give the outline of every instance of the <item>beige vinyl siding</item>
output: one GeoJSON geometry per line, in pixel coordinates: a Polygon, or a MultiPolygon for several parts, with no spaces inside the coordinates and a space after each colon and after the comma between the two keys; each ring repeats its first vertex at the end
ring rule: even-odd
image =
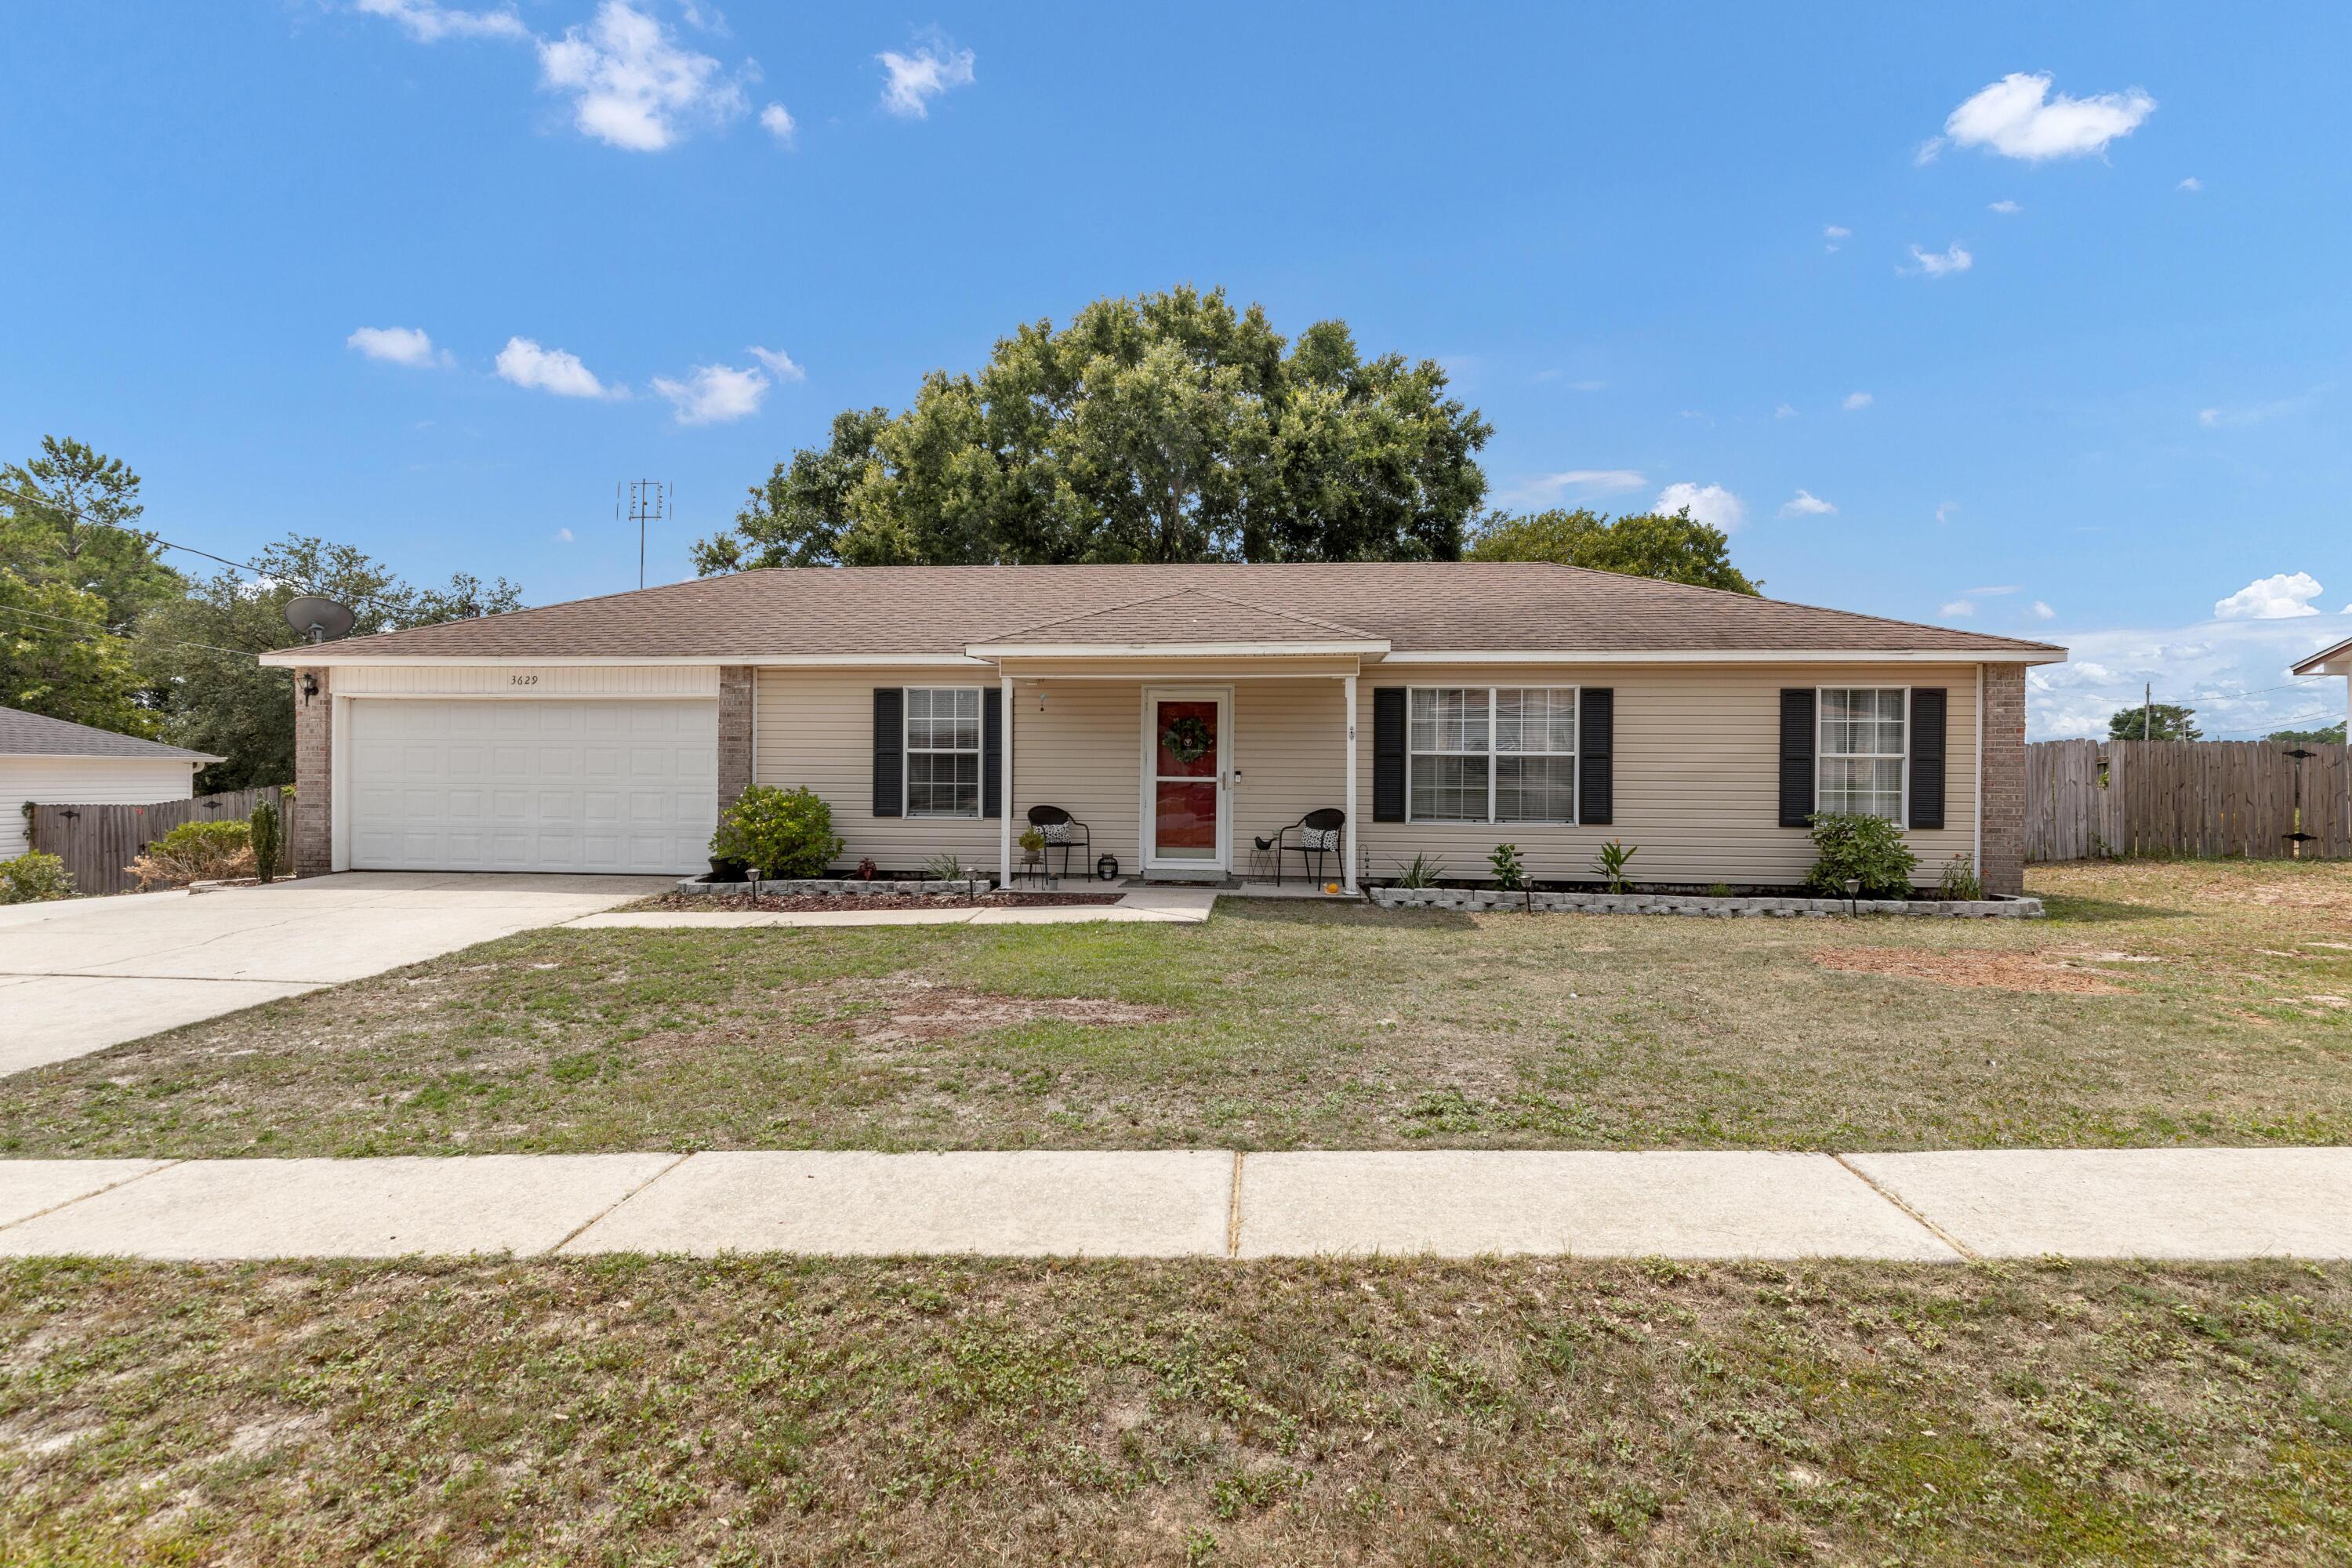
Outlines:
{"type": "MultiPolygon", "coordinates": [[[[1801,879],[1812,857],[1804,832],[1777,826],[1780,689],[1830,685],[1940,687],[1948,692],[1946,828],[1907,835],[1921,858],[1920,881],[1932,884],[1954,853],[1972,849],[1976,803],[1976,668],[1971,665],[1670,665],[1368,668],[1359,680],[1358,837],[1368,876],[1384,879],[1418,851],[1436,855],[1456,877],[1483,877],[1494,845],[1514,841],[1537,879],[1585,879],[1600,844],[1612,838],[1638,848],[1632,873],[1649,882],[1787,884],[1801,879]],[[1615,691],[1614,820],[1609,826],[1372,822],[1372,690],[1390,686],[1604,686],[1615,691]]],[[[1250,842],[1321,805],[1345,807],[1341,683],[1331,677],[1148,680],[1080,679],[1074,668],[1051,678],[1017,680],[1011,714],[1016,829],[1031,804],[1059,805],[1092,827],[1094,854],[1112,853],[1129,874],[1139,868],[1143,689],[1149,685],[1222,685],[1233,689],[1233,857],[1236,870],[1247,868],[1250,842]]],[[[807,784],[830,801],[848,865],[868,855],[886,869],[910,869],[947,848],[988,869],[998,864],[998,824],[992,819],[874,818],[870,811],[873,689],[960,682],[878,667],[872,669],[762,669],[758,681],[756,780],[763,784],[807,784]]]]}
{"type": "Polygon", "coordinates": [[[1805,831],[1778,826],[1779,697],[1782,688],[1835,686],[1942,687],[1948,693],[1945,828],[1906,832],[1921,862],[1916,879],[1932,885],[1955,853],[1972,850],[1976,804],[1976,666],[1853,665],[1436,667],[1367,674],[1360,684],[1360,844],[1369,853],[1371,877],[1386,877],[1418,851],[1436,855],[1457,877],[1485,876],[1486,854],[1500,841],[1516,843],[1534,879],[1589,879],[1597,847],[1610,838],[1638,849],[1628,873],[1640,880],[1679,883],[1788,884],[1801,880],[1813,858],[1805,831]],[[1375,823],[1371,820],[1372,689],[1408,686],[1586,686],[1609,688],[1614,694],[1613,821],[1610,826],[1571,827],[1533,824],[1375,823]]]}
{"type": "Polygon", "coordinates": [[[195,764],[184,760],[60,756],[57,757],[0,757],[0,858],[11,858],[26,850],[26,821],[22,807],[26,801],[45,805],[145,805],[190,797],[195,764]]]}

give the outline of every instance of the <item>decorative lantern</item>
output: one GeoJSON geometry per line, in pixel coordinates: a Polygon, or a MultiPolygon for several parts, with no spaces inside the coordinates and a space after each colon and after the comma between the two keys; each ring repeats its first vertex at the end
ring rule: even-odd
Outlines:
{"type": "Polygon", "coordinates": [[[1095,869],[1097,878],[1107,882],[1116,880],[1119,874],[1119,862],[1114,855],[1105,854],[1097,859],[1095,869]]]}

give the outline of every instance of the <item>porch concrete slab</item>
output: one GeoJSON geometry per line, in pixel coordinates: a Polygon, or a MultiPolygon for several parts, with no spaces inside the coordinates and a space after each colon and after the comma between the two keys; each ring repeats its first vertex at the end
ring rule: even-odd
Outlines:
{"type": "Polygon", "coordinates": [[[0,1160],[0,1227],[15,1225],[60,1205],[89,1197],[169,1165],[170,1161],[140,1159],[0,1160]]]}
{"type": "Polygon", "coordinates": [[[0,1031],[0,1076],[76,1058],[116,1044],[320,988],[316,984],[261,981],[41,975],[11,977],[0,999],[7,1022],[0,1031]]]}
{"type": "Polygon", "coordinates": [[[1382,1253],[1463,1257],[1522,1254],[1706,1258],[1841,1257],[1928,1261],[1955,1259],[1956,1252],[1828,1155],[1771,1152],[1431,1151],[1252,1154],[1240,1171],[1240,1258],[1382,1253]]]}
{"type": "Polygon", "coordinates": [[[0,1231],[0,1256],[112,1255],[177,1260],[219,1260],[299,1257],[381,1257],[547,1252],[677,1162],[673,1153],[561,1156],[494,1155],[455,1158],[229,1160],[184,1163],[0,1231]]]}
{"type": "Polygon", "coordinates": [[[995,1256],[1224,1256],[1234,1159],[1225,1152],[1181,1151],[1137,1152],[1039,1152],[879,1154],[868,1152],[715,1152],[696,1154],[664,1179],[594,1224],[562,1249],[567,1254],[622,1251],[715,1253],[777,1250],[831,1255],[971,1254],[995,1256]]]}
{"type": "Polygon", "coordinates": [[[2352,1148],[2183,1148],[2052,1151],[2013,1150],[1847,1155],[1847,1162],[1963,1246],[1988,1257],[2155,1258],[2211,1259],[2276,1256],[2330,1258],[2352,1258],[2352,1148]]]}

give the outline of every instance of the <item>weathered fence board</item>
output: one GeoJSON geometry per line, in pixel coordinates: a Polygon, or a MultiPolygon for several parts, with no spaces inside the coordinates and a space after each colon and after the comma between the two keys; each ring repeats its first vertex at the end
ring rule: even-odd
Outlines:
{"type": "Polygon", "coordinates": [[[2026,857],[2032,861],[2067,860],[2112,854],[2168,854],[2272,858],[2352,857],[2352,750],[2344,745],[2265,742],[2086,741],[2042,742],[2026,747],[2026,857]]]}
{"type": "Polygon", "coordinates": [[[32,847],[61,858],[78,892],[86,894],[120,893],[134,889],[137,881],[128,868],[148,844],[184,823],[201,820],[245,820],[262,799],[279,799],[281,786],[266,786],[140,805],[35,804],[29,812],[32,847]]]}

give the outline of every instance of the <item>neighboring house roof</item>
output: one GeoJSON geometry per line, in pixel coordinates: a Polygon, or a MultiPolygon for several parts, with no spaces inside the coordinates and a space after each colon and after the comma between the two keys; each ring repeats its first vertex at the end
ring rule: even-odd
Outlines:
{"type": "Polygon", "coordinates": [[[1398,654],[1452,652],[1894,653],[2063,659],[2060,647],[1550,563],[1338,563],[1005,566],[772,569],[731,574],[266,655],[277,666],[379,658],[480,658],[748,659],[889,655],[955,655],[1010,639],[1065,642],[1061,630],[1118,645],[1150,631],[1161,645],[1314,640],[1384,641],[1398,654]]]}
{"type": "Polygon", "coordinates": [[[0,708],[0,756],[58,756],[99,757],[150,761],[178,761],[210,763],[226,760],[210,754],[8,708],[0,708]]]}
{"type": "Polygon", "coordinates": [[[2293,674],[2299,676],[2327,674],[2352,674],[2352,638],[2348,638],[2318,652],[2293,667],[2293,674]]]}

